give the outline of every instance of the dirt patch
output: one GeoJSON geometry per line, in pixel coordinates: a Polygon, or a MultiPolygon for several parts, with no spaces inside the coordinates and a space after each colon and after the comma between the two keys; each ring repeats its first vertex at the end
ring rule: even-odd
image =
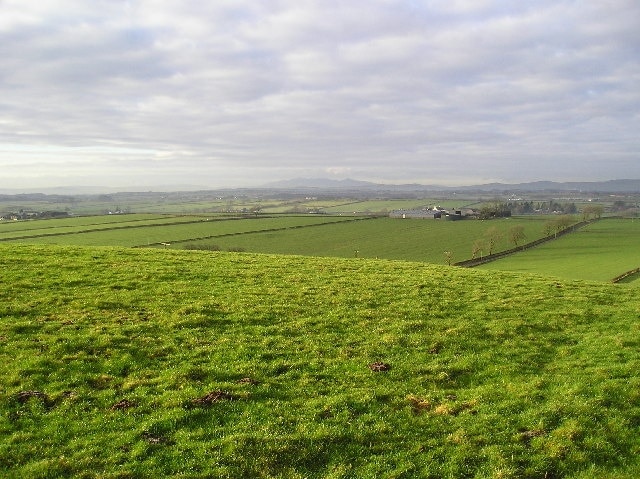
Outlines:
{"type": "Polygon", "coordinates": [[[122,399],[114,404],[110,407],[110,410],[125,410],[130,408],[135,407],[135,404],[130,401],[126,399],[122,399]]]}
{"type": "Polygon", "coordinates": [[[41,399],[44,403],[49,403],[50,401],[49,397],[44,393],[40,391],[34,390],[28,390],[24,391],[21,391],[16,394],[16,398],[19,403],[26,403],[29,399],[34,398],[41,399]]]}
{"type": "Polygon", "coordinates": [[[156,434],[149,432],[142,432],[142,438],[150,444],[159,445],[170,445],[175,443],[166,437],[161,435],[156,434]]]}
{"type": "Polygon", "coordinates": [[[417,396],[410,395],[407,398],[411,406],[414,413],[417,413],[430,410],[433,406],[433,403],[429,399],[417,397],[417,396]]]}
{"type": "Polygon", "coordinates": [[[545,431],[540,429],[535,429],[531,430],[527,430],[520,433],[519,433],[518,437],[522,442],[529,443],[533,438],[538,437],[545,435],[545,431]]]}
{"type": "Polygon", "coordinates": [[[390,370],[391,369],[391,365],[387,363],[381,362],[375,362],[370,364],[369,363],[369,367],[372,371],[377,372],[385,372],[390,370]]]}
{"type": "Polygon", "coordinates": [[[202,397],[191,400],[192,405],[200,406],[204,406],[213,404],[217,402],[224,401],[230,401],[239,399],[239,397],[228,392],[220,390],[216,390],[208,393],[202,397]]]}

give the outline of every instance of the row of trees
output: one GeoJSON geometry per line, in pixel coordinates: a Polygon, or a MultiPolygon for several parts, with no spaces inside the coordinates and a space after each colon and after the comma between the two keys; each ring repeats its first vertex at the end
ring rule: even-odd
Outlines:
{"type": "Polygon", "coordinates": [[[582,216],[583,220],[587,220],[593,218],[599,218],[603,215],[604,210],[603,206],[599,205],[588,205],[583,207],[582,212],[582,216]]]}
{"type": "Polygon", "coordinates": [[[526,240],[526,236],[524,226],[520,225],[514,225],[505,233],[496,227],[491,227],[487,229],[483,236],[475,241],[472,246],[472,258],[482,257],[485,252],[489,255],[493,254],[497,246],[506,236],[509,242],[516,248],[526,240]]]}
{"type": "MultiPolygon", "coordinates": [[[[481,238],[477,238],[472,245],[472,259],[482,258],[484,254],[491,255],[496,251],[498,244],[506,238],[515,249],[526,241],[526,235],[524,225],[514,225],[505,232],[494,226],[487,229],[481,238]]],[[[543,233],[547,236],[553,235],[556,236],[561,232],[568,228],[575,223],[575,218],[569,215],[560,215],[546,222],[543,227],[543,233]]],[[[445,257],[450,265],[453,257],[450,252],[445,252],[445,257]]]]}

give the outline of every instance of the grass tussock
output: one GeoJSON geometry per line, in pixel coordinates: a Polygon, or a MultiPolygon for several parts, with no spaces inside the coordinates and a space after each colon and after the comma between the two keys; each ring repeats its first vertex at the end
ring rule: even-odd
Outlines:
{"type": "Polygon", "coordinates": [[[217,252],[0,245],[0,435],[1,477],[172,477],[357,478],[398,477],[453,478],[630,478],[640,476],[640,349],[640,300],[630,287],[388,261],[290,257],[217,252]]]}

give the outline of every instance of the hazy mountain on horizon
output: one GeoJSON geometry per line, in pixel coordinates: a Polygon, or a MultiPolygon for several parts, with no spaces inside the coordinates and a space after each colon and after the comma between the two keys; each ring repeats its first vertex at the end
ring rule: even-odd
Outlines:
{"type": "Polygon", "coordinates": [[[324,189],[331,190],[355,191],[414,192],[418,191],[449,192],[461,191],[468,192],[515,192],[519,191],[540,192],[546,191],[555,192],[626,193],[640,193],[640,179],[622,179],[587,182],[570,182],[538,181],[513,184],[493,183],[463,186],[450,186],[414,184],[384,184],[352,179],[310,178],[294,178],[292,179],[276,181],[253,187],[239,187],[215,188],[198,185],[167,185],[132,187],[74,186],[66,186],[42,188],[0,188],[0,195],[42,194],[49,195],[94,195],[124,193],[163,193],[204,191],[281,190],[316,191],[324,189]]]}
{"type": "Polygon", "coordinates": [[[450,186],[411,184],[382,184],[351,179],[344,179],[340,180],[327,178],[293,178],[295,179],[284,180],[268,183],[262,186],[266,188],[352,188],[391,190],[414,190],[418,189],[440,191],[557,191],[620,192],[633,192],[640,193],[640,179],[622,179],[588,182],[571,182],[537,181],[513,184],[501,183],[493,183],[463,186],[450,186]]]}

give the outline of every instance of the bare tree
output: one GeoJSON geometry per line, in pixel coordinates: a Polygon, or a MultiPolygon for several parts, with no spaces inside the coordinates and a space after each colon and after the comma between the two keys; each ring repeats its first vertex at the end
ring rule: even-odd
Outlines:
{"type": "Polygon", "coordinates": [[[448,265],[450,266],[452,263],[453,257],[453,253],[450,251],[444,251],[444,255],[448,265]]]}
{"type": "Polygon", "coordinates": [[[498,243],[502,240],[503,236],[502,232],[501,232],[495,227],[490,227],[485,233],[484,237],[486,241],[486,245],[488,249],[488,254],[491,255],[498,243]]]}
{"type": "Polygon", "coordinates": [[[473,243],[472,248],[472,259],[475,259],[478,255],[479,254],[481,259],[482,258],[482,254],[486,247],[486,242],[482,239],[478,239],[473,243]]]}
{"type": "Polygon", "coordinates": [[[509,239],[512,244],[517,248],[520,242],[526,239],[526,235],[524,231],[524,226],[520,225],[517,225],[510,228],[509,233],[509,239]]]}

